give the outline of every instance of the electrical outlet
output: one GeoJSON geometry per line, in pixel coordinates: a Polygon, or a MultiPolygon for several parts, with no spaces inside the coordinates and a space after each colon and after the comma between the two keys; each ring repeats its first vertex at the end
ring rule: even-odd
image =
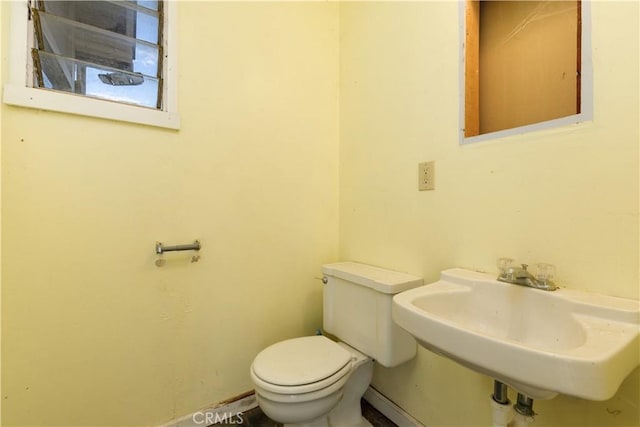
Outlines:
{"type": "Polygon", "coordinates": [[[418,168],[418,191],[435,190],[435,181],[434,183],[435,175],[435,163],[436,162],[432,161],[427,162],[419,163],[418,168]]]}

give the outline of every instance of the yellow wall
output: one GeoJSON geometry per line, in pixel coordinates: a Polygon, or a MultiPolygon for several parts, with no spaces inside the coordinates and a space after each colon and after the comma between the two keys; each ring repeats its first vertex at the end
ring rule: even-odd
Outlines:
{"type": "MultiPolygon", "coordinates": [[[[496,272],[495,261],[499,256],[511,256],[530,263],[546,261],[557,265],[559,282],[569,287],[634,298],[639,296],[638,249],[639,108],[638,2],[592,2],[593,30],[595,119],[592,123],[465,146],[458,146],[459,76],[459,45],[458,6],[456,2],[382,2],[342,3],[341,8],[340,257],[421,274],[427,282],[436,280],[441,269],[457,266],[496,272]],[[428,160],[436,160],[435,192],[417,192],[417,163],[428,160]]],[[[492,381],[422,349],[415,360],[395,369],[376,369],[374,385],[414,416],[429,426],[490,426],[489,399],[492,381]]],[[[597,403],[561,396],[553,400],[535,402],[536,426],[593,425],[626,426],[639,425],[639,375],[636,369],[611,401],[597,403]]]]}
{"type": "MultiPolygon", "coordinates": [[[[338,110],[338,6],[334,4],[185,2],[179,4],[179,101],[183,124],[180,132],[12,107],[2,105],[3,286],[2,291],[2,425],[155,425],[252,389],[248,368],[257,351],[280,339],[312,333],[321,326],[321,282],[317,280],[320,264],[337,260],[338,110]],[[155,267],[154,246],[156,239],[169,244],[187,243],[197,238],[202,242],[201,260],[191,265],[185,255],[168,256],[165,268],[155,267]]],[[[6,42],[9,4],[3,1],[2,40],[6,42]]]]}
{"type": "MultiPolygon", "coordinates": [[[[1,315],[2,311],[2,257],[2,198],[1,196],[2,190],[2,172],[1,174],[2,166],[2,135],[1,128],[3,127],[2,114],[3,109],[0,106],[0,350],[2,347],[2,336],[1,332],[2,324],[2,319],[1,315]]],[[[2,61],[3,55],[3,31],[1,30],[3,21],[2,15],[3,9],[0,5],[0,61],[2,61]]],[[[0,351],[0,378],[2,374],[2,351],[0,351]]],[[[3,82],[3,66],[0,66],[0,82],[3,82]]],[[[0,380],[0,401],[1,403],[2,389],[2,381],[0,380]]],[[[0,402],[0,424],[2,419],[2,405],[0,402]]]]}
{"type": "MultiPolygon", "coordinates": [[[[638,3],[594,2],[595,118],[592,124],[462,147],[458,146],[458,6],[454,2],[278,3],[214,3],[184,1],[179,6],[180,109],[184,127],[178,132],[2,106],[2,425],[153,425],[251,389],[247,368],[258,351],[278,339],[310,333],[320,325],[319,265],[342,257],[421,274],[432,282],[445,267],[460,266],[495,271],[494,258],[509,255],[531,262],[546,261],[557,264],[560,282],[572,287],[638,299],[638,3]],[[153,242],[184,243],[198,237],[203,242],[202,259],[194,265],[178,254],[162,270],[154,267],[153,242]],[[418,161],[436,160],[436,191],[418,193],[415,186],[418,161]]],[[[373,384],[428,425],[491,425],[488,402],[492,381],[421,349],[416,359],[396,369],[378,369],[373,384]]],[[[601,404],[565,397],[536,403],[538,425],[637,425],[638,375],[636,371],[612,400],[601,404]]],[[[6,44],[8,4],[2,3],[2,42],[6,44]]]]}

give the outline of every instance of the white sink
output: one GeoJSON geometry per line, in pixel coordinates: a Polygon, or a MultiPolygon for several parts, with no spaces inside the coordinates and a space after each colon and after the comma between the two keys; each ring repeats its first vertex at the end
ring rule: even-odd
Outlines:
{"type": "Polygon", "coordinates": [[[613,396],[622,382],[640,363],[640,305],[639,301],[561,288],[555,291],[545,291],[496,281],[494,276],[462,269],[450,269],[442,272],[440,281],[403,292],[394,297],[392,311],[395,322],[414,336],[422,346],[476,371],[487,375],[534,399],[550,399],[560,393],[592,400],[606,400],[613,396]]]}

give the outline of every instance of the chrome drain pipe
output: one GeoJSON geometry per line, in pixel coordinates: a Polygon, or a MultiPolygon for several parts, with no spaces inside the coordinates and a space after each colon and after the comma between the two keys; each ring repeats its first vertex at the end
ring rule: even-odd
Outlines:
{"type": "Polygon", "coordinates": [[[503,383],[494,379],[494,392],[492,396],[493,400],[497,403],[502,404],[508,404],[509,402],[507,394],[507,386],[503,383]]]}
{"type": "Polygon", "coordinates": [[[535,413],[533,410],[533,399],[523,394],[519,393],[518,392],[516,404],[514,406],[514,410],[515,412],[512,427],[528,427],[534,420],[535,413]]]}
{"type": "Polygon", "coordinates": [[[534,420],[535,413],[533,410],[533,399],[521,393],[517,393],[517,399],[516,404],[512,406],[508,398],[508,387],[500,381],[494,380],[494,390],[491,397],[492,415],[492,427],[528,427],[534,420]]]}
{"type": "Polygon", "coordinates": [[[508,389],[506,385],[500,381],[494,380],[494,390],[491,401],[492,413],[492,427],[511,427],[514,414],[508,398],[508,389]]]}
{"type": "Polygon", "coordinates": [[[532,417],[536,414],[533,410],[533,399],[526,396],[524,394],[518,393],[517,396],[517,401],[515,405],[514,404],[514,409],[520,414],[527,417],[532,417]]]}

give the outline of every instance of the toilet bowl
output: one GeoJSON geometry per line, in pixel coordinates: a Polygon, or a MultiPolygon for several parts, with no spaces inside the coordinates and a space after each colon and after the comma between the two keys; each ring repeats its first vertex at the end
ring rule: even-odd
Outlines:
{"type": "Polygon", "coordinates": [[[291,339],[277,343],[263,350],[255,359],[251,369],[251,377],[255,388],[258,404],[268,417],[289,426],[319,427],[334,426],[368,426],[372,425],[362,418],[360,407],[360,400],[370,383],[373,371],[373,360],[343,343],[337,343],[323,336],[311,336],[291,339]]]}
{"type": "Polygon", "coordinates": [[[391,310],[393,295],[423,284],[422,279],[416,276],[352,262],[323,265],[323,330],[338,338],[338,343],[322,335],[294,338],[276,343],[262,350],[255,358],[250,370],[259,406],[268,417],[287,426],[308,427],[359,427],[372,426],[362,416],[360,402],[372,379],[374,359],[384,367],[394,367],[415,357],[417,346],[415,339],[392,321],[391,310]]]}

